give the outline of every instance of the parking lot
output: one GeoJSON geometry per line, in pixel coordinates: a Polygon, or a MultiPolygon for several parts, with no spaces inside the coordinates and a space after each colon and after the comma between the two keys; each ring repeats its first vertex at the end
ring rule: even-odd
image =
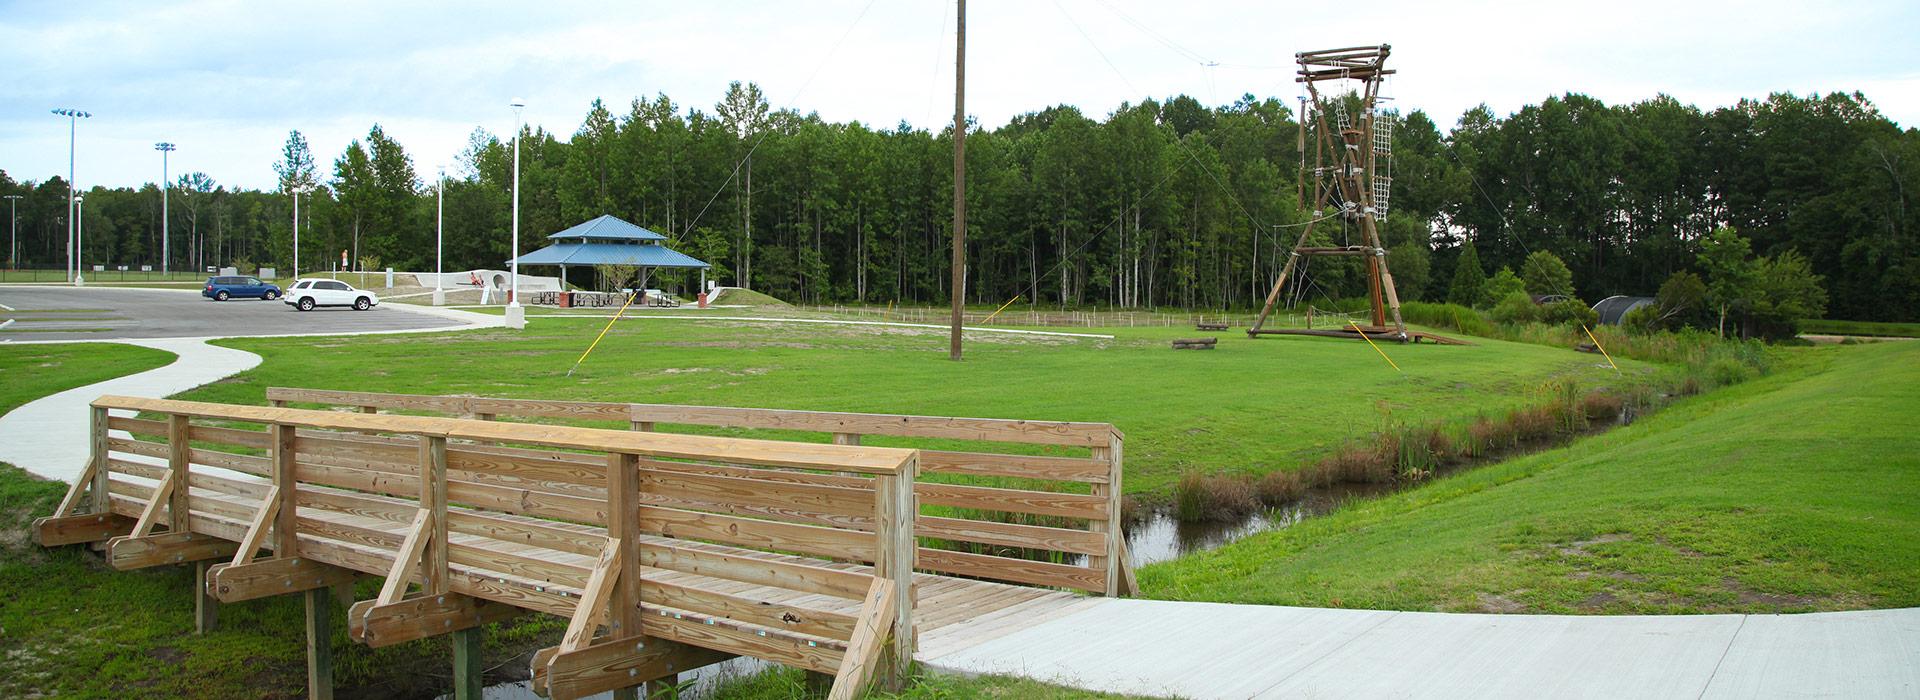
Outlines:
{"type": "Polygon", "coordinates": [[[317,334],[424,329],[461,326],[461,322],[410,309],[409,304],[385,303],[365,312],[344,308],[323,308],[300,313],[280,301],[250,299],[215,302],[200,296],[198,290],[0,286],[0,308],[0,322],[15,321],[0,330],[0,342],[260,335],[317,334]]]}

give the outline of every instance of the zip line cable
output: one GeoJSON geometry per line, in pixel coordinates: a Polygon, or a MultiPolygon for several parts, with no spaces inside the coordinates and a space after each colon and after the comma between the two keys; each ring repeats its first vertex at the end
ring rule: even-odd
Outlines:
{"type": "MultiPolygon", "coordinates": [[[[873,6],[877,0],[869,0],[828,51],[801,85],[782,105],[782,109],[790,109],[821,72],[873,6]]],[[[756,135],[746,154],[736,162],[728,177],[716,190],[699,212],[689,221],[674,242],[679,242],[697,223],[725,189],[738,177],[743,167],[767,136],[769,132],[764,130],[756,135]]]]}

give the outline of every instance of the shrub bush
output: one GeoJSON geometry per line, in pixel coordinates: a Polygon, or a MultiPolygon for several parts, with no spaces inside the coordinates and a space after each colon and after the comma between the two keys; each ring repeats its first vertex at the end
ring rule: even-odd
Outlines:
{"type": "Polygon", "coordinates": [[[1481,313],[1469,307],[1448,303],[1409,302],[1401,306],[1402,317],[1406,322],[1438,328],[1452,330],[1471,335],[1487,337],[1493,334],[1492,326],[1481,313]]]}
{"type": "Polygon", "coordinates": [[[1511,292],[1497,303],[1490,314],[1493,321],[1504,324],[1519,324],[1540,322],[1541,318],[1541,307],[1533,302],[1530,296],[1523,291],[1511,292]]]}
{"type": "Polygon", "coordinates": [[[1598,314],[1585,303],[1577,299],[1568,299],[1541,306],[1541,321],[1553,325],[1592,327],[1598,323],[1598,314]]]}

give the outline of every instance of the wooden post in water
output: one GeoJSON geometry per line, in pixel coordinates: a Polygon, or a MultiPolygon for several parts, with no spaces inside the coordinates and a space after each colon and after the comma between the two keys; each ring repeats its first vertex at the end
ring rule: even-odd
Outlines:
{"type": "Polygon", "coordinates": [[[454,674],[453,678],[456,700],[480,700],[483,696],[482,633],[483,627],[472,627],[453,631],[452,638],[454,653],[454,674]]]}

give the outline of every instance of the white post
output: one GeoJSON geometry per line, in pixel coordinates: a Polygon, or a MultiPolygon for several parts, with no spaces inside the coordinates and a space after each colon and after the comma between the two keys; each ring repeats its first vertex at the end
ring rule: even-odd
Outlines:
{"type": "Polygon", "coordinates": [[[520,98],[514,98],[510,104],[515,114],[512,210],[512,238],[509,263],[509,302],[505,311],[506,326],[513,329],[521,329],[525,327],[524,309],[521,305],[518,290],[519,227],[520,173],[520,143],[522,139],[521,111],[525,102],[520,98]]]}
{"type": "Polygon", "coordinates": [[[432,300],[433,305],[440,306],[445,305],[445,293],[443,287],[443,247],[444,225],[444,165],[440,169],[436,185],[436,265],[435,269],[436,277],[432,300]]]}
{"type": "Polygon", "coordinates": [[[74,286],[84,286],[84,276],[79,267],[83,264],[84,220],[84,195],[76,195],[74,200],[77,212],[76,221],[76,240],[79,246],[74,254],[75,265],[74,286]]]}
{"type": "Polygon", "coordinates": [[[292,280],[298,280],[299,259],[298,232],[299,219],[298,198],[300,191],[298,184],[291,184],[290,189],[293,200],[293,226],[292,230],[293,248],[293,256],[292,273],[288,279],[292,280]]]}

